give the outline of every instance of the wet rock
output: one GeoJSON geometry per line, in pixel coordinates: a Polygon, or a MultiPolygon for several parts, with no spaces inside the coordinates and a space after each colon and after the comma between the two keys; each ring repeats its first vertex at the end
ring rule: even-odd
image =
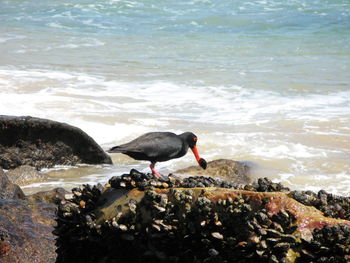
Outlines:
{"type": "Polygon", "coordinates": [[[7,171],[7,175],[11,182],[20,186],[23,186],[34,183],[43,182],[47,180],[47,179],[44,175],[40,174],[36,168],[26,165],[18,167],[15,169],[7,171]]]}
{"type": "Polygon", "coordinates": [[[222,239],[224,238],[223,235],[218,232],[213,232],[211,233],[212,237],[213,237],[217,239],[223,240],[222,239]]]}
{"type": "MultiPolygon", "coordinates": [[[[289,188],[283,186],[282,184],[278,183],[273,183],[270,179],[266,178],[259,178],[257,182],[253,184],[253,188],[250,187],[252,186],[247,186],[252,190],[260,192],[288,192],[290,191],[289,188]]],[[[247,188],[246,190],[248,190],[247,188]]]]}
{"type": "Polygon", "coordinates": [[[313,206],[322,211],[326,215],[330,217],[350,220],[350,197],[337,196],[332,194],[330,194],[323,190],[321,190],[317,193],[310,191],[293,191],[290,195],[296,200],[306,205],[313,206]]]}
{"type": "Polygon", "coordinates": [[[26,199],[33,202],[40,202],[52,204],[56,204],[56,205],[60,204],[60,202],[65,200],[65,197],[69,192],[62,188],[54,188],[54,189],[47,191],[43,191],[30,195],[26,196],[26,199]]]}
{"type": "Polygon", "coordinates": [[[209,253],[210,256],[215,257],[219,255],[219,252],[217,250],[213,249],[209,249],[208,253],[209,253]]]}
{"type": "Polygon", "coordinates": [[[2,168],[0,166],[0,199],[24,199],[25,197],[25,195],[21,189],[18,185],[14,184],[9,180],[7,176],[4,172],[2,168]]]}
{"type": "Polygon", "coordinates": [[[44,119],[29,117],[0,116],[0,167],[7,169],[13,169],[22,165],[29,165],[39,169],[45,167],[52,167],[55,165],[74,165],[78,163],[98,164],[103,163],[112,163],[111,159],[94,140],[80,129],[67,124],[44,119]]]}
{"type": "MultiPolygon", "coordinates": [[[[55,231],[57,238],[58,255],[57,262],[185,262],[294,262],[305,262],[312,257],[313,262],[347,262],[340,259],[350,258],[350,221],[326,217],[314,207],[303,205],[283,192],[283,185],[280,192],[261,192],[238,189],[233,185],[227,184],[225,189],[220,180],[197,177],[192,177],[181,179],[171,176],[166,179],[167,187],[163,186],[164,181],[134,170],[119,177],[111,178],[107,187],[84,185],[72,190],[73,198],[59,205],[57,224],[55,231]]],[[[263,185],[270,185],[265,179],[263,185]]]]}
{"type": "Polygon", "coordinates": [[[55,214],[56,206],[42,203],[34,203],[23,200],[10,200],[0,199],[0,263],[12,263],[16,262],[27,263],[39,262],[54,263],[56,258],[54,237],[52,233],[55,223],[55,214]]]}
{"type": "Polygon", "coordinates": [[[310,262],[306,260],[311,260],[318,259],[317,263],[318,262],[335,262],[344,263],[349,262],[350,256],[350,226],[340,225],[335,225],[331,226],[327,226],[323,228],[319,229],[315,229],[313,233],[313,240],[310,242],[302,239],[302,242],[304,249],[303,249],[300,257],[297,262],[310,262]]]}
{"type": "Polygon", "coordinates": [[[24,200],[25,196],[19,186],[12,183],[0,167],[0,263],[6,263],[21,262],[21,263],[44,262],[55,262],[56,254],[55,255],[54,237],[52,233],[55,222],[55,217],[56,205],[52,205],[41,203],[31,202],[24,200]]]}
{"type": "Polygon", "coordinates": [[[192,166],[187,168],[176,171],[174,174],[182,174],[192,176],[208,176],[216,178],[221,178],[228,182],[236,184],[246,184],[250,182],[250,170],[248,165],[242,162],[226,159],[219,159],[208,162],[206,171],[200,167],[196,166],[192,166]]]}
{"type": "Polygon", "coordinates": [[[257,182],[255,182],[251,185],[247,185],[243,188],[246,190],[262,192],[284,192],[289,194],[289,196],[301,203],[308,206],[312,206],[323,212],[327,216],[334,218],[345,219],[350,220],[350,197],[338,196],[328,193],[324,190],[320,190],[317,194],[311,191],[291,191],[279,183],[274,183],[267,178],[259,178],[257,182]]]}

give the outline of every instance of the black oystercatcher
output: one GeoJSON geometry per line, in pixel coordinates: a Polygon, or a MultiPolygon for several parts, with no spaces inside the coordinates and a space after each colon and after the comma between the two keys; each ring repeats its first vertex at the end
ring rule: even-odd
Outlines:
{"type": "Polygon", "coordinates": [[[200,157],[197,148],[196,149],[197,136],[191,132],[186,132],[179,135],[169,132],[149,132],[125,144],[113,147],[107,151],[110,153],[123,153],[137,160],[147,160],[151,162],[150,168],[157,177],[162,177],[155,169],[156,162],[161,162],[184,156],[190,148],[193,152],[197,161],[202,168],[206,170],[207,163],[204,159],[200,157]]]}

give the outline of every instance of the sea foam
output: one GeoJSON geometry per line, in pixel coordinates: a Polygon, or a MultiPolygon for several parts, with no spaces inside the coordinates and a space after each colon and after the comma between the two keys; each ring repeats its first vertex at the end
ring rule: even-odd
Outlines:
{"type": "MultiPolygon", "coordinates": [[[[1,99],[0,112],[7,115],[30,115],[69,123],[83,129],[106,149],[114,145],[128,141],[146,132],[161,130],[179,133],[188,130],[195,132],[200,138],[198,143],[204,157],[209,160],[223,157],[252,162],[265,169],[291,187],[303,187],[302,182],[311,187],[328,187],[321,182],[332,182],[332,178],[338,182],[347,178],[347,172],[335,174],[330,173],[327,168],[322,168],[321,162],[332,162],[341,154],[349,156],[348,148],[340,149],[336,146],[313,143],[311,139],[316,133],[324,132],[328,136],[335,132],[340,136],[349,136],[346,120],[349,120],[350,104],[350,92],[338,91],[328,94],[285,95],[274,91],[247,89],[237,86],[205,86],[177,84],[163,81],[147,82],[121,82],[99,75],[49,70],[0,68],[1,99]],[[335,124],[331,130],[323,130],[325,122],[331,124],[334,118],[344,120],[335,124]],[[293,139],[296,136],[306,137],[303,142],[293,139]]],[[[184,158],[159,164],[160,171],[164,172],[194,164],[193,156],[188,155],[184,158]]],[[[335,192],[344,192],[344,185],[332,185],[328,188],[335,192]]],[[[142,163],[135,167],[143,171],[148,171],[148,164],[142,163]]],[[[85,179],[89,181],[103,179],[97,174],[85,179]]],[[[339,168],[347,169],[340,161],[339,168]]],[[[262,174],[256,169],[257,176],[262,174]]],[[[131,168],[126,164],[125,169],[131,168]]]]}

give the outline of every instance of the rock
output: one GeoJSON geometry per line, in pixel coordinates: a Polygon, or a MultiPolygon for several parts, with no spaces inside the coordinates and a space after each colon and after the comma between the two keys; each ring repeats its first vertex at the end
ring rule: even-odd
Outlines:
{"type": "Polygon", "coordinates": [[[112,164],[111,159],[93,139],[80,129],[67,124],[45,119],[29,117],[0,116],[0,167],[7,169],[12,169],[22,165],[29,165],[40,169],[44,167],[52,167],[56,165],[74,165],[78,163],[99,164],[103,163],[112,164]]]}
{"type": "Polygon", "coordinates": [[[186,262],[286,262],[303,262],[313,254],[315,262],[347,262],[343,259],[350,258],[350,221],[341,219],[327,217],[314,207],[303,205],[283,192],[261,192],[236,189],[234,185],[224,184],[228,188],[223,188],[221,182],[212,178],[203,181],[203,177],[193,177],[181,179],[168,176],[166,188],[162,183],[164,178],[159,179],[133,170],[128,174],[111,178],[108,185],[104,188],[100,185],[93,186],[85,185],[72,190],[73,198],[62,203],[59,207],[57,215],[57,226],[54,232],[57,237],[57,263],[66,262],[186,262]],[[209,182],[209,187],[202,187],[204,182],[209,182]]]}
{"type": "Polygon", "coordinates": [[[25,195],[21,189],[18,185],[14,184],[9,180],[7,176],[4,172],[2,168],[0,166],[0,199],[24,199],[25,197],[25,195]]]}
{"type": "Polygon", "coordinates": [[[27,165],[23,165],[7,172],[7,175],[10,181],[20,186],[23,186],[34,183],[43,182],[47,180],[47,179],[44,175],[40,174],[36,168],[27,165]]]}
{"type": "Polygon", "coordinates": [[[245,163],[227,159],[219,159],[208,162],[206,171],[200,167],[196,166],[192,166],[184,169],[177,170],[174,174],[183,174],[191,176],[209,176],[217,178],[221,178],[231,183],[238,184],[246,184],[250,182],[249,166],[245,163]]]}
{"type": "Polygon", "coordinates": [[[274,183],[269,179],[265,177],[266,178],[259,178],[257,182],[253,184],[254,188],[255,191],[262,192],[288,192],[291,190],[288,188],[283,186],[282,184],[278,183],[274,183]]]}
{"type": "Polygon", "coordinates": [[[12,183],[0,167],[0,263],[10,263],[19,262],[24,263],[41,262],[54,263],[56,258],[54,237],[52,233],[55,222],[55,212],[57,208],[55,205],[49,204],[29,202],[25,200],[20,200],[26,197],[18,185],[12,183]]]}
{"type": "Polygon", "coordinates": [[[52,233],[55,223],[55,214],[56,206],[42,203],[34,203],[23,200],[10,200],[0,199],[0,262],[3,263],[30,263],[37,262],[54,263],[56,259],[55,246],[55,241],[52,233]]]}
{"type": "Polygon", "coordinates": [[[33,202],[40,202],[54,204],[58,205],[61,201],[65,200],[65,195],[69,193],[64,189],[62,188],[54,188],[54,189],[47,191],[43,191],[30,195],[26,196],[26,199],[33,202]]]}
{"type": "Polygon", "coordinates": [[[332,217],[350,220],[350,196],[346,197],[333,195],[328,193],[321,189],[318,193],[314,193],[310,191],[294,191],[290,193],[293,198],[306,205],[313,206],[325,213],[325,215],[332,217]]]}

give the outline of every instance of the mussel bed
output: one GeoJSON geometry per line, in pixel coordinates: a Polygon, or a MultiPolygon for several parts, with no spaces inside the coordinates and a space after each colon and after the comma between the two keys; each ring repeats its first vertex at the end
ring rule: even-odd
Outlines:
{"type": "Polygon", "coordinates": [[[129,174],[112,177],[107,186],[97,185],[93,186],[87,185],[72,189],[73,197],[61,203],[57,213],[57,225],[54,232],[57,237],[57,262],[201,262],[336,262],[350,262],[350,233],[349,208],[350,198],[334,196],[322,191],[318,193],[292,191],[263,177],[251,185],[233,185],[224,181],[208,177],[200,177],[178,178],[174,176],[158,179],[131,169],[129,174]],[[109,197],[118,191],[122,193],[115,199],[109,197]],[[319,210],[324,211],[325,218],[319,210]]]}

